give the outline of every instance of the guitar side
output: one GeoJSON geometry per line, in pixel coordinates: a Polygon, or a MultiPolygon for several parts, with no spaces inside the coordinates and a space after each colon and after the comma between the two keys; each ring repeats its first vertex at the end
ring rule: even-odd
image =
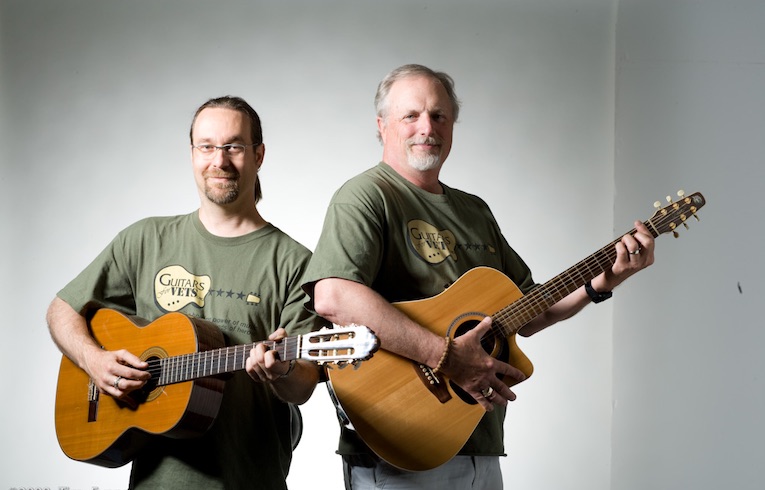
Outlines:
{"type": "MultiPolygon", "coordinates": [[[[162,434],[174,437],[188,437],[200,434],[210,426],[216,414],[222,397],[223,381],[216,378],[204,378],[194,381],[156,387],[142,394],[145,398],[134,408],[96,389],[87,374],[66,357],[62,356],[57,386],[55,408],[55,423],[58,440],[63,452],[70,458],[109,467],[122,466],[132,459],[142,437],[141,433],[162,434]]],[[[147,325],[136,324],[128,317],[113,310],[103,309],[96,312],[90,323],[91,332],[98,343],[106,350],[125,349],[144,359],[176,356],[223,345],[223,338],[217,330],[180,314],[168,314],[147,325]]]]}
{"type": "MultiPolygon", "coordinates": [[[[417,471],[432,469],[446,462],[458,453],[484,415],[484,409],[467,395],[458,393],[445,377],[433,385],[418,364],[385,350],[381,350],[356,370],[329,370],[331,387],[343,410],[361,437],[377,455],[391,464],[403,469],[417,471]]],[[[393,304],[424,327],[441,336],[456,337],[482,320],[521,297],[522,293],[512,281],[499,271],[486,267],[479,267],[469,271],[443,292],[431,298],[393,304]]],[[[533,370],[532,364],[518,347],[514,335],[506,337],[508,362],[530,376],[533,370]]]]}

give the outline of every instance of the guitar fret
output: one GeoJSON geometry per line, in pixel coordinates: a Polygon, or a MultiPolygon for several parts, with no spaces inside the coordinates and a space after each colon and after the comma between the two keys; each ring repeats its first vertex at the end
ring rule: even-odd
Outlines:
{"type": "Polygon", "coordinates": [[[609,269],[613,266],[614,261],[605,253],[597,254],[594,257],[596,260],[602,271],[609,269]]]}
{"type": "Polygon", "coordinates": [[[162,368],[164,380],[163,380],[162,384],[170,384],[173,382],[172,380],[173,358],[167,359],[162,359],[162,368]]]}
{"type": "Polygon", "coordinates": [[[181,379],[184,381],[190,379],[191,373],[192,375],[193,363],[191,359],[190,360],[191,354],[187,354],[183,356],[184,362],[184,371],[183,376],[181,379]]]}

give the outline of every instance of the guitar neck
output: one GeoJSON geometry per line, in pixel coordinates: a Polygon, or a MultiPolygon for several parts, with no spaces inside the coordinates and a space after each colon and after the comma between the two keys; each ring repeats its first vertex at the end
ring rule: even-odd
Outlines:
{"type": "Polygon", "coordinates": [[[281,360],[286,361],[300,358],[302,336],[286,337],[279,342],[269,341],[264,341],[205,351],[158,359],[150,359],[148,369],[157,385],[161,386],[189,381],[203,377],[219,375],[245,369],[246,361],[253,347],[261,343],[267,344],[270,349],[276,351],[281,360]]]}
{"type": "MultiPolygon", "coordinates": [[[[499,311],[492,317],[493,323],[499,326],[504,336],[515,334],[523,326],[581,287],[601,273],[611,268],[616,260],[616,251],[615,246],[622,238],[618,238],[542,285],[534,289],[517,301],[499,311]]],[[[659,234],[652,222],[649,220],[644,223],[655,239],[659,234]]],[[[633,235],[638,231],[634,228],[628,233],[633,235]]]]}

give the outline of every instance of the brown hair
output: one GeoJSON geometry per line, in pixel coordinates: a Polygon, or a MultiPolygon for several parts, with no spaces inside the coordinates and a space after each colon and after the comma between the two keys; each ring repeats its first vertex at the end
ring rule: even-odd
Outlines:
{"type": "MultiPolygon", "coordinates": [[[[234,110],[240,112],[250,120],[252,144],[258,145],[263,142],[262,127],[260,118],[256,111],[242,98],[234,96],[224,96],[211,99],[200,106],[196,111],[193,117],[189,134],[191,143],[193,146],[193,130],[195,122],[198,116],[204,109],[211,108],[224,108],[234,110]]],[[[256,180],[254,190],[256,203],[260,201],[262,197],[262,191],[259,178],[259,175],[256,180]]]]}

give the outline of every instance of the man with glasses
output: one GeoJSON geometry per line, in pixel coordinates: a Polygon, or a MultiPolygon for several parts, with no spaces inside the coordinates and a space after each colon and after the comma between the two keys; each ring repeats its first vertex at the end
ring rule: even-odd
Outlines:
{"type": "MultiPolygon", "coordinates": [[[[190,131],[192,168],[200,200],[200,209],[184,216],[146,218],[124,229],[92,263],[58,293],[49,308],[47,318],[52,337],[63,353],[86,372],[101,393],[134,405],[130,395],[150,381],[147,365],[136,352],[103,350],[90,334],[87,319],[99,308],[111,308],[152,321],[169,312],[177,311],[216,323],[228,345],[240,345],[317,330],[320,319],[303,308],[306,297],[299,286],[311,252],[264,219],[256,209],[262,192],[258,176],[265,152],[259,115],[243,100],[234,96],[210,99],[195,112],[190,131]]],[[[280,360],[275,352],[259,344],[249,352],[245,369],[227,377],[220,409],[211,428],[198,438],[182,439],[152,435],[133,461],[129,488],[286,488],[285,480],[300,430],[299,413],[294,405],[307,401],[319,380],[319,368],[312,362],[280,360]]]]}

